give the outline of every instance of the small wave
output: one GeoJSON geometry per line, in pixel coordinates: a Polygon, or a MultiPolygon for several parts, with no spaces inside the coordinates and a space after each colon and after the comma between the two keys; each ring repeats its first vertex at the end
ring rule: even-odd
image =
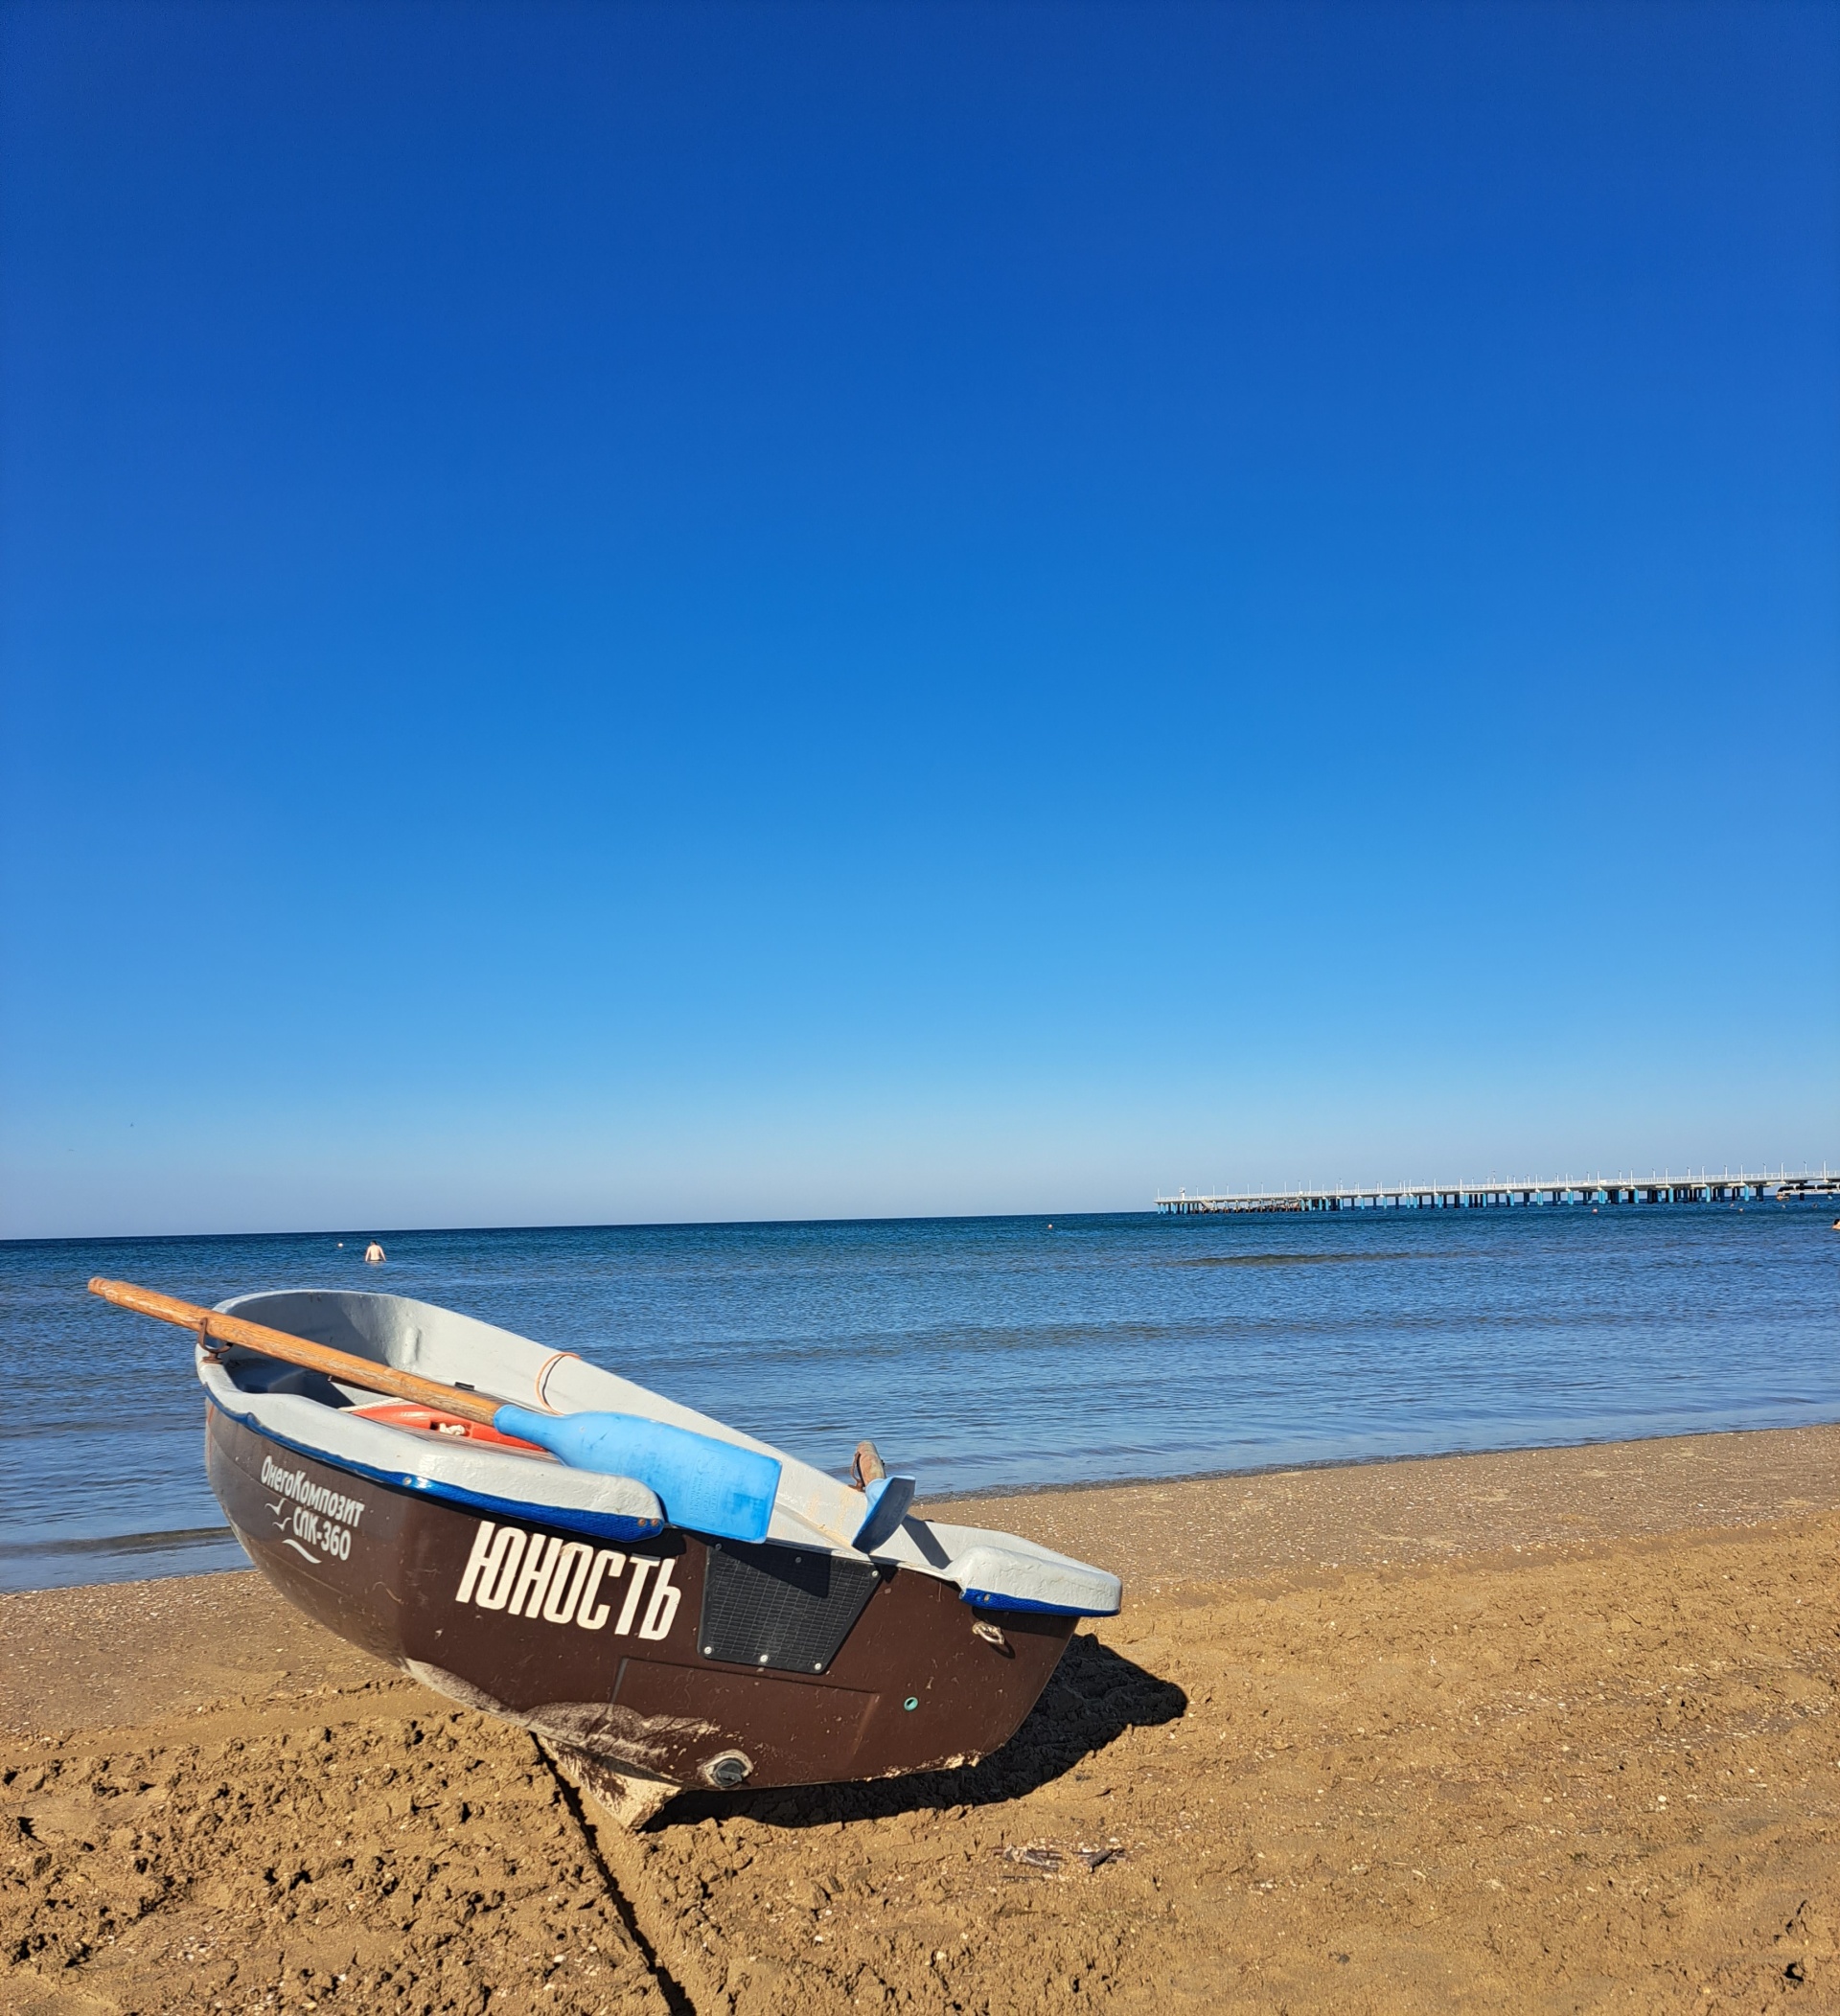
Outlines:
{"type": "Polygon", "coordinates": [[[196,1528],[27,1542],[0,1540],[0,1551],[12,1558],[41,1558],[91,1554],[135,1554],[218,1544],[234,1537],[228,1524],[196,1528]]]}
{"type": "Polygon", "coordinates": [[[1371,1252],[1368,1253],[1277,1253],[1189,1256],[1172,1260],[1168,1264],[1180,1267],[1265,1267],[1357,1265],[1431,1257],[1423,1254],[1405,1252],[1371,1252]]]}

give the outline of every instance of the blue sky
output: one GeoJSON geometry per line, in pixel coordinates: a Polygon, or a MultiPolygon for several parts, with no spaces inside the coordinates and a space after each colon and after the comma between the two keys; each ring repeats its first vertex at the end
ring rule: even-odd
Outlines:
{"type": "Polygon", "coordinates": [[[1840,805],[1839,14],[1797,6],[13,6],[0,16],[0,1234],[1140,1207],[1159,1187],[1692,1165],[1840,1154],[1834,836],[1840,805]]]}

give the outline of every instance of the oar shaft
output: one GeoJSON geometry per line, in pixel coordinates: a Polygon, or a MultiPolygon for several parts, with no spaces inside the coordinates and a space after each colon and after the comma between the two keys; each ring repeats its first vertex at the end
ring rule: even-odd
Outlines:
{"type": "Polygon", "coordinates": [[[501,1400],[438,1382],[126,1282],[95,1277],[88,1284],[90,1291],[113,1304],[173,1324],[220,1343],[237,1345],[322,1373],[331,1378],[403,1400],[424,1404],[458,1417],[491,1426],[501,1400]]]}

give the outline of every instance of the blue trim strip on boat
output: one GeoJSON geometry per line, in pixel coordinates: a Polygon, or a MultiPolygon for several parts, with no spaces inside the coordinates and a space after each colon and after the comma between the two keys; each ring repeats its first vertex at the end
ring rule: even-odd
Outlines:
{"type": "Polygon", "coordinates": [[[1105,1616],[1118,1615],[1117,1609],[1095,1609],[1091,1607],[1057,1604],[977,1589],[966,1589],[960,1599],[978,1608],[997,1609],[1039,1615],[1084,1616],[1105,1616]]]}
{"type": "Polygon", "coordinates": [[[292,1440],[248,1415],[237,1413],[207,1393],[208,1404],[254,1434],[306,1457],[381,1484],[502,1520],[510,1519],[577,1531],[610,1540],[637,1541],[653,1537],[664,1529],[665,1521],[499,1499],[414,1474],[383,1470],[292,1440]]]}

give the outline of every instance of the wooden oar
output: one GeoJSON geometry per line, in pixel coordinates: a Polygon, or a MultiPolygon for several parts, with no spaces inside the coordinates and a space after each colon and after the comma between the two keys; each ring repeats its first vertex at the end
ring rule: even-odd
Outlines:
{"type": "Polygon", "coordinates": [[[753,1542],[766,1538],[780,1478],[780,1462],[761,1453],[642,1416],[594,1410],[564,1415],[542,1413],[467,1388],[448,1385],[128,1283],[95,1276],[89,1291],[116,1305],[191,1330],[206,1343],[241,1346],[355,1386],[431,1407],[541,1446],[574,1468],[636,1478],[657,1494],[671,1523],[728,1538],[753,1542]]]}
{"type": "Polygon", "coordinates": [[[330,1378],[432,1408],[489,1427],[503,1401],[467,1388],[457,1387],[132,1284],[97,1276],[88,1283],[89,1291],[115,1305],[192,1330],[207,1342],[237,1345],[322,1373],[330,1378]]]}

